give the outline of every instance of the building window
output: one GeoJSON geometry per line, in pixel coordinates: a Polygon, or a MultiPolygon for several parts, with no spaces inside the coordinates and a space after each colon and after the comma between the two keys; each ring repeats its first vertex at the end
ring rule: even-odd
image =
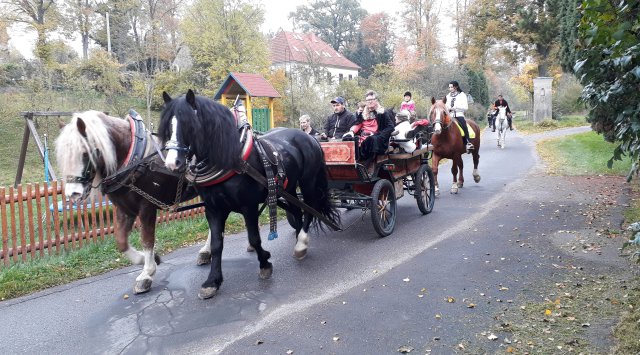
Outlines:
{"type": "Polygon", "coordinates": [[[327,80],[328,84],[331,84],[332,82],[332,76],[330,72],[327,72],[327,80]]]}
{"type": "Polygon", "coordinates": [[[353,78],[354,77],[350,74],[349,73],[348,79],[351,81],[353,78]]]}
{"type": "Polygon", "coordinates": [[[339,82],[342,82],[343,80],[343,74],[341,74],[343,73],[339,74],[339,82]]]}

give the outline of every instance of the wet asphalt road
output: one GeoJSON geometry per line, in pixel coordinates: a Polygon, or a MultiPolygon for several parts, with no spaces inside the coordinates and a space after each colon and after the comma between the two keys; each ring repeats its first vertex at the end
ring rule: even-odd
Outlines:
{"type": "MultiPolygon", "coordinates": [[[[208,267],[194,266],[198,247],[186,248],[164,256],[150,293],[133,296],[132,287],[141,267],[133,266],[20,298],[0,303],[0,354],[180,354],[184,353],[275,354],[395,354],[403,346],[414,348],[414,353],[450,354],[462,343],[481,352],[496,352],[501,342],[488,340],[485,336],[496,324],[494,316],[537,279],[546,277],[548,263],[540,262],[540,248],[530,246],[533,234],[573,224],[571,217],[551,223],[537,223],[539,206],[555,195],[534,183],[540,170],[533,143],[539,136],[524,137],[515,132],[509,133],[505,150],[497,149],[493,133],[486,131],[483,138],[479,171],[483,179],[476,185],[471,176],[471,155],[465,157],[465,185],[456,196],[447,193],[452,180],[448,164],[440,168],[441,193],[431,214],[422,217],[412,196],[406,195],[398,201],[397,226],[391,237],[379,238],[373,229],[369,214],[354,210],[343,213],[344,231],[312,236],[309,254],[302,262],[293,258],[294,235],[287,223],[279,223],[279,239],[262,244],[271,252],[275,272],[270,280],[259,280],[256,256],[245,251],[246,239],[243,234],[227,236],[223,256],[224,284],[216,297],[205,301],[197,299],[197,293],[208,272],[208,267]]],[[[564,130],[551,135],[567,134],[585,130],[585,128],[564,130]]]]}

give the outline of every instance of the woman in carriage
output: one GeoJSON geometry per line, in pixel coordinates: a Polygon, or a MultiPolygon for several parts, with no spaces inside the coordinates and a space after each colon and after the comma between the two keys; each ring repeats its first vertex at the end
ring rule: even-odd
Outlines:
{"type": "Polygon", "coordinates": [[[378,154],[382,154],[386,152],[388,148],[390,136],[394,129],[394,123],[388,112],[384,108],[378,101],[378,96],[375,91],[369,90],[366,95],[366,106],[362,112],[358,112],[356,116],[356,123],[344,136],[353,138],[356,133],[360,133],[360,147],[358,156],[358,160],[371,161],[378,154]]]}

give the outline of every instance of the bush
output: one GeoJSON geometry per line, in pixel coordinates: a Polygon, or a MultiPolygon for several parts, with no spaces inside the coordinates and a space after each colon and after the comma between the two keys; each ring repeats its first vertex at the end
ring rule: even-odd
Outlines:
{"type": "Polygon", "coordinates": [[[575,113],[584,111],[585,109],[584,105],[579,101],[582,93],[582,87],[574,76],[568,75],[562,75],[558,80],[556,88],[554,91],[552,102],[552,115],[553,119],[559,119],[560,117],[575,113]]]}

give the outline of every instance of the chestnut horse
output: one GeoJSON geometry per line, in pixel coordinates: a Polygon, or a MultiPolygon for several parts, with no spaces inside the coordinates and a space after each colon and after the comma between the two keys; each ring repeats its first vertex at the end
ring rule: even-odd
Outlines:
{"type": "MultiPolygon", "coordinates": [[[[438,172],[439,163],[442,158],[452,159],[452,165],[451,170],[453,177],[453,184],[450,191],[452,194],[458,193],[458,189],[462,187],[464,183],[462,155],[467,152],[462,140],[462,134],[457,124],[449,114],[446,104],[446,97],[440,101],[432,97],[432,105],[430,109],[430,120],[433,125],[433,134],[431,140],[433,147],[432,167],[435,183],[435,194],[439,197],[438,172]]],[[[472,152],[474,166],[473,175],[474,180],[477,184],[481,178],[478,173],[480,138],[480,130],[477,124],[473,120],[465,119],[470,132],[472,129],[475,134],[475,138],[468,139],[474,146],[472,152]]]]}
{"type": "MultiPolygon", "coordinates": [[[[74,114],[70,122],[62,130],[56,142],[57,165],[65,178],[65,195],[73,203],[82,202],[88,197],[93,188],[101,187],[117,208],[115,237],[118,250],[126,255],[133,264],[143,264],[143,270],[136,280],[134,291],[137,294],[149,291],[160,259],[154,250],[157,204],[143,197],[134,188],[151,196],[161,203],[169,205],[175,202],[178,191],[179,178],[164,168],[164,163],[158,155],[154,155],[153,142],[154,137],[141,126],[139,132],[133,118],[125,120],[96,111],[86,111],[74,114]],[[142,253],[129,244],[128,237],[131,232],[136,217],[140,218],[142,253]],[[134,141],[145,136],[147,140],[144,151],[133,154],[134,141]],[[107,182],[109,178],[127,170],[131,172],[111,184],[107,182]],[[132,156],[139,158],[145,158],[144,162],[136,160],[132,156]],[[113,186],[105,191],[107,185],[113,186]]],[[[210,243],[208,242],[200,249],[197,263],[201,265],[211,263],[210,243]]],[[[178,201],[186,201],[198,195],[193,188],[185,186],[178,197],[178,201]]]]}

